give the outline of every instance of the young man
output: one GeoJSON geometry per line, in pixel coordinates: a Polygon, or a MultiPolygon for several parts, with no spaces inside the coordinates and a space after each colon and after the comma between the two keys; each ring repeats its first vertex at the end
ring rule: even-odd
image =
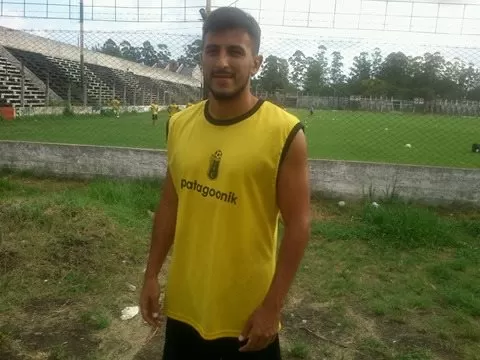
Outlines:
{"type": "Polygon", "coordinates": [[[116,97],[112,99],[111,104],[114,113],[117,118],[119,118],[120,112],[120,107],[121,103],[118,97],[116,97]]]}
{"type": "Polygon", "coordinates": [[[308,168],[306,142],[299,119],[270,103],[261,101],[250,93],[250,80],[260,69],[262,58],[259,54],[261,30],[253,18],[237,8],[228,7],[214,10],[204,22],[202,62],[209,98],[175,115],[169,120],[167,137],[168,166],[162,197],[155,215],[150,251],[140,302],[142,316],[153,327],[159,327],[159,286],[157,277],[171,247],[172,251],[164,307],[167,318],[163,360],[191,359],[226,360],[246,359],[277,360],[281,359],[278,335],[281,311],[308,241],[310,224],[308,168]],[[284,220],[284,233],[278,257],[276,253],[279,212],[284,220]]]}
{"type": "Polygon", "coordinates": [[[176,104],[174,100],[168,107],[167,110],[169,114],[169,119],[175,114],[180,111],[180,109],[177,104],[176,104]]]}
{"type": "Polygon", "coordinates": [[[159,107],[156,102],[157,101],[153,101],[150,107],[152,115],[152,122],[155,127],[156,124],[157,119],[158,121],[158,115],[159,107]]]}

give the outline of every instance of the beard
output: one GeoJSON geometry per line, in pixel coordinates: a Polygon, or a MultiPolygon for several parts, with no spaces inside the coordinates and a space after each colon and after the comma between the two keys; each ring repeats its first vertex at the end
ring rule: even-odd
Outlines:
{"type": "Polygon", "coordinates": [[[224,100],[232,100],[238,98],[245,90],[248,87],[249,81],[248,77],[245,81],[241,86],[230,91],[229,90],[225,91],[219,90],[221,91],[214,90],[211,84],[211,77],[210,80],[207,84],[207,87],[209,91],[215,99],[215,100],[219,101],[224,100]]]}

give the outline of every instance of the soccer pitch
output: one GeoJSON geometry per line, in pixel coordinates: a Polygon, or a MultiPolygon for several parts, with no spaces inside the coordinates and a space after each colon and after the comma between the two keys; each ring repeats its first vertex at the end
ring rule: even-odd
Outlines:
{"type": "MultiPolygon", "coordinates": [[[[397,113],[375,113],[359,111],[316,111],[311,117],[306,110],[290,110],[307,125],[306,131],[309,147],[309,156],[313,158],[427,165],[480,168],[480,155],[471,151],[472,143],[480,143],[480,118],[453,116],[397,113]]],[[[19,118],[13,121],[0,121],[0,140],[15,140],[146,148],[160,149],[165,147],[165,124],[168,114],[161,111],[157,125],[153,126],[150,113],[124,113],[119,118],[97,115],[93,116],[46,116],[26,118],[19,118]]]]}

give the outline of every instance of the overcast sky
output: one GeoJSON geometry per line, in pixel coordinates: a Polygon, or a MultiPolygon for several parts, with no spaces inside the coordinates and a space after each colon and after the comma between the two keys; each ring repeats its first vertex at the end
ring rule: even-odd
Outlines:
{"type": "MultiPolygon", "coordinates": [[[[314,53],[320,43],[326,45],[329,52],[342,49],[347,62],[362,50],[371,50],[378,45],[385,52],[401,50],[415,56],[434,47],[469,47],[469,50],[450,49],[451,57],[458,56],[480,65],[480,50],[473,49],[480,46],[480,0],[237,0],[212,0],[212,7],[234,5],[249,12],[261,22],[264,37],[262,49],[265,53],[288,57],[298,48],[310,55],[314,53]]],[[[175,51],[174,46],[181,48],[194,37],[200,35],[199,9],[205,6],[205,0],[84,0],[85,12],[85,31],[96,31],[86,35],[85,40],[88,47],[112,37],[118,42],[126,37],[134,42],[140,42],[147,38],[158,37],[152,41],[167,43],[175,51]],[[139,32],[143,33],[124,36],[125,32],[139,32]]],[[[0,25],[18,29],[34,29],[38,34],[74,43],[78,40],[78,0],[47,0],[32,0],[1,0],[4,17],[0,17],[0,25]],[[23,15],[41,17],[47,16],[47,8],[49,17],[65,18],[64,20],[14,17],[23,15]],[[54,34],[39,30],[71,30],[75,32],[54,34]]]]}

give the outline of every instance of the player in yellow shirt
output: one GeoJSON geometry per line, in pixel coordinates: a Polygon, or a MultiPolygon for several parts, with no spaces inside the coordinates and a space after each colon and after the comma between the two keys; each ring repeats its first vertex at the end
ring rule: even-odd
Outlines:
{"type": "Polygon", "coordinates": [[[153,101],[150,107],[150,108],[152,115],[152,122],[155,127],[156,124],[157,119],[158,121],[158,115],[159,107],[155,100],[153,101]]]}
{"type": "Polygon", "coordinates": [[[114,113],[117,118],[119,118],[120,113],[120,109],[121,103],[117,96],[116,98],[112,99],[111,104],[114,113]]]}
{"type": "Polygon", "coordinates": [[[155,215],[148,261],[140,301],[142,316],[154,329],[160,325],[160,316],[158,275],[170,250],[172,250],[164,303],[161,310],[167,316],[163,360],[196,359],[221,360],[246,359],[281,360],[279,337],[280,314],[309,238],[310,215],[308,169],[306,140],[299,119],[278,107],[255,97],[250,90],[250,80],[260,69],[262,61],[259,51],[261,31],[255,19],[236,7],[221,7],[212,12],[204,22],[202,64],[209,95],[208,99],[174,115],[168,120],[167,145],[167,171],[160,202],[155,215]],[[278,217],[281,212],[285,229],[277,258],[278,217]]]}
{"type": "Polygon", "coordinates": [[[168,107],[167,110],[169,114],[169,118],[170,118],[175,114],[180,111],[180,109],[178,105],[177,105],[174,100],[168,107]]]}

